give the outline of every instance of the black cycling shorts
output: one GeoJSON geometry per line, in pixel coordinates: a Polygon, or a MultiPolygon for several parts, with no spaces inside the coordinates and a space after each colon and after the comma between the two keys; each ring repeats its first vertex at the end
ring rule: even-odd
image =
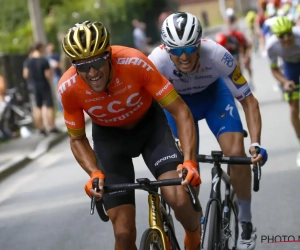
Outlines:
{"type": "Polygon", "coordinates": [[[33,95],[34,101],[33,99],[34,106],[41,108],[44,105],[48,107],[52,107],[54,106],[53,102],[53,98],[51,90],[51,88],[49,87],[46,88],[38,87],[36,88],[35,88],[33,93],[35,94],[33,95]]]}
{"type": "MultiPolygon", "coordinates": [[[[130,130],[126,130],[115,127],[107,127],[101,126],[93,122],[92,127],[92,134],[94,145],[94,151],[96,156],[98,167],[105,175],[105,185],[127,183],[135,183],[135,176],[132,158],[137,157],[141,154],[148,168],[156,179],[162,174],[169,171],[176,170],[178,164],[183,163],[183,157],[178,149],[162,108],[155,100],[152,105],[137,126],[130,130]]],[[[135,195],[134,191],[125,191],[108,194],[104,194],[103,201],[106,210],[125,204],[131,204],[135,205],[135,195]]],[[[96,205],[99,205],[97,201],[96,205]]]]}

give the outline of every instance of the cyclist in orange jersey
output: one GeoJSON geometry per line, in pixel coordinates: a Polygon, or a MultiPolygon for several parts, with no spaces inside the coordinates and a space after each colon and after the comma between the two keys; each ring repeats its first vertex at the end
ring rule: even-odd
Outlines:
{"type": "MultiPolygon", "coordinates": [[[[65,122],[69,132],[71,149],[77,161],[90,177],[85,186],[86,193],[90,196],[95,196],[97,200],[103,199],[106,211],[113,225],[115,240],[115,249],[136,249],[135,204],[135,198],[134,191],[120,192],[107,195],[103,191],[104,181],[106,185],[133,182],[135,177],[132,158],[142,155],[147,166],[155,178],[159,180],[179,177],[183,168],[187,169],[188,173],[183,185],[189,182],[193,186],[198,186],[201,182],[196,161],[196,132],[192,116],[188,107],[178,95],[169,81],[159,73],[151,61],[138,50],[121,46],[110,46],[110,33],[101,23],[86,21],[72,27],[63,38],[62,47],[65,53],[73,64],[60,79],[58,90],[60,99],[64,109],[65,122]],[[169,111],[176,121],[182,146],[183,157],[177,147],[163,111],[162,107],[169,111]],[[85,133],[84,110],[92,120],[92,133],[94,150],[90,145],[85,133]],[[92,183],[94,178],[99,178],[99,192],[92,190],[92,183]]],[[[201,215],[192,208],[189,198],[183,186],[161,187],[162,193],[174,211],[176,217],[185,229],[187,241],[193,243],[185,249],[196,250],[200,244],[200,229],[199,220],[201,215]]],[[[101,205],[97,202],[96,206],[101,205]]]]}

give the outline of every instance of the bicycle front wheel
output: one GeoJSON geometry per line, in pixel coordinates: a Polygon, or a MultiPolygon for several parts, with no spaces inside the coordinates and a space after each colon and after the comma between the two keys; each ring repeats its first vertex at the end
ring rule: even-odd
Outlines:
{"type": "Polygon", "coordinates": [[[209,217],[208,224],[209,222],[208,234],[206,233],[205,237],[207,240],[207,250],[218,250],[220,249],[221,241],[221,229],[220,210],[218,209],[218,205],[217,201],[212,201],[211,205],[210,206],[209,217]]]}
{"type": "Polygon", "coordinates": [[[237,198],[236,194],[232,191],[230,196],[231,202],[229,216],[229,218],[223,218],[225,224],[227,225],[223,225],[226,227],[224,231],[224,237],[226,237],[225,246],[225,250],[235,250],[237,246],[238,234],[239,234],[238,219],[238,214],[239,210],[237,198]]]}
{"type": "Polygon", "coordinates": [[[143,234],[141,240],[139,250],[166,250],[163,245],[163,241],[159,232],[159,231],[154,229],[148,228],[143,234]]]}

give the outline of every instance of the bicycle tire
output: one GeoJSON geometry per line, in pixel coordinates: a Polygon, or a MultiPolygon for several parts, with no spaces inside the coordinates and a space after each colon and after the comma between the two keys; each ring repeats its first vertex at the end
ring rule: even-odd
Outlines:
{"type": "Polygon", "coordinates": [[[145,230],[142,236],[140,244],[139,250],[164,250],[163,245],[163,241],[161,238],[161,236],[158,230],[150,228],[146,229],[148,230],[145,230]]]}
{"type": "Polygon", "coordinates": [[[212,201],[210,205],[209,218],[209,228],[208,235],[204,236],[208,238],[208,245],[207,250],[217,250],[221,249],[219,247],[221,243],[221,231],[220,214],[218,209],[218,205],[217,201],[212,201]]]}
{"type": "Polygon", "coordinates": [[[225,242],[225,246],[224,250],[235,250],[237,247],[238,236],[239,232],[238,221],[238,217],[239,210],[237,197],[234,191],[232,189],[231,191],[230,198],[231,200],[231,204],[229,210],[230,211],[229,216],[229,227],[228,225],[231,234],[230,238],[228,238],[225,242]]]}

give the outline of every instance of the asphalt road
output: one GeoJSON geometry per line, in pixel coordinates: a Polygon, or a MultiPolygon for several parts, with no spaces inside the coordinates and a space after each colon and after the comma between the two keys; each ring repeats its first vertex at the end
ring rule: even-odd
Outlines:
{"type": "MultiPolygon", "coordinates": [[[[67,138],[48,153],[0,183],[0,250],[64,250],[68,249],[79,250],[113,249],[114,240],[111,224],[101,222],[96,213],[92,217],[89,213],[90,201],[83,189],[84,184],[89,178],[76,162],[69,148],[69,143],[67,138]]],[[[255,94],[259,101],[263,120],[262,144],[269,152],[269,161],[263,168],[263,173],[260,192],[253,194],[252,210],[253,214],[253,222],[257,229],[257,249],[264,250],[273,249],[300,250],[300,243],[288,243],[266,244],[267,240],[262,241],[263,237],[282,236],[295,236],[297,241],[300,234],[300,204],[299,185],[300,170],[295,163],[298,148],[296,139],[290,122],[288,105],[282,101],[280,93],[272,91],[275,83],[270,73],[266,59],[254,57],[252,63],[254,70],[254,82],[256,86],[255,94]]],[[[147,227],[148,219],[147,194],[141,191],[137,191],[137,246],[143,232],[147,227]]],[[[218,145],[205,122],[201,120],[201,153],[208,153],[212,150],[219,150],[218,145]]],[[[203,207],[209,195],[210,181],[210,165],[204,163],[201,168],[202,183],[200,197],[203,207]]],[[[154,179],[149,173],[141,157],[134,159],[136,170],[136,177],[147,177],[154,179]]],[[[183,231],[179,224],[175,224],[179,241],[183,243],[183,231]]],[[[247,138],[245,144],[248,150],[249,142],[247,138]]],[[[244,122],[243,112],[241,116],[244,122]]]]}

